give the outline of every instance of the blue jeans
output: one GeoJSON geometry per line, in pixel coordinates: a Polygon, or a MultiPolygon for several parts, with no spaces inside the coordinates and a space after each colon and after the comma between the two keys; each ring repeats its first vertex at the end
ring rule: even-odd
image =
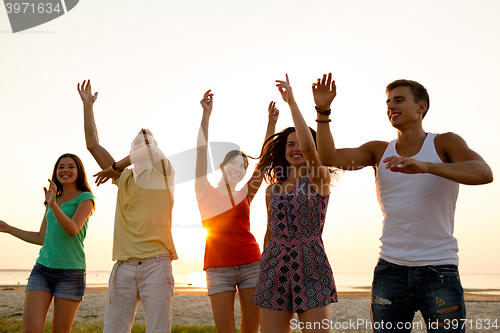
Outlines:
{"type": "Polygon", "coordinates": [[[421,266],[414,267],[397,265],[380,259],[374,271],[374,277],[372,286],[371,309],[372,324],[374,332],[411,332],[413,316],[419,309],[425,321],[428,332],[465,332],[465,328],[453,324],[458,320],[459,325],[465,322],[466,314],[463,292],[457,266],[453,265],[421,266]]]}
{"type": "Polygon", "coordinates": [[[52,269],[37,263],[34,266],[27,283],[26,291],[33,290],[43,291],[50,294],[54,297],[81,302],[84,296],[86,284],[85,277],[85,270],[79,269],[52,269]]]}

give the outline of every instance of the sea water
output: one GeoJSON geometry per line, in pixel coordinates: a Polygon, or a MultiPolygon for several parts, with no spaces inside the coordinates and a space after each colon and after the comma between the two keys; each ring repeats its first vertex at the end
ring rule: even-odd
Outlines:
{"type": "MultiPolygon", "coordinates": [[[[466,291],[471,292],[500,295],[500,274],[461,274],[462,285],[466,291]]],[[[351,274],[347,273],[335,273],[334,275],[336,284],[338,291],[344,292],[361,291],[370,291],[372,279],[372,274],[355,273],[351,274]]],[[[206,283],[205,272],[182,273],[174,273],[175,287],[198,288],[206,288],[206,283]]],[[[0,285],[26,285],[31,270],[0,270],[0,285]]],[[[87,285],[95,287],[104,287],[108,286],[110,271],[87,271],[86,277],[87,285]]]]}

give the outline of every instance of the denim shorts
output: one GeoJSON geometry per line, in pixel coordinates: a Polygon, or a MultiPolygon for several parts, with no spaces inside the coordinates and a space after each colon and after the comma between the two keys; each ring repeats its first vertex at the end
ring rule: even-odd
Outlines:
{"type": "Polygon", "coordinates": [[[32,270],[27,284],[26,291],[32,290],[36,290],[48,293],[54,297],[81,302],[85,293],[86,281],[85,270],[77,269],[54,269],[48,268],[36,262],[32,270]]]}
{"type": "Polygon", "coordinates": [[[229,266],[211,267],[206,269],[207,288],[209,296],[214,294],[231,291],[236,293],[236,286],[238,289],[255,288],[258,280],[259,274],[260,261],[256,261],[247,264],[234,266],[229,266]]]}
{"type": "Polygon", "coordinates": [[[374,271],[374,277],[372,288],[371,310],[373,327],[375,332],[410,332],[413,325],[412,321],[416,311],[420,311],[429,332],[465,332],[464,327],[454,327],[453,322],[463,323],[466,317],[464,298],[457,265],[402,266],[380,259],[374,271]]]}

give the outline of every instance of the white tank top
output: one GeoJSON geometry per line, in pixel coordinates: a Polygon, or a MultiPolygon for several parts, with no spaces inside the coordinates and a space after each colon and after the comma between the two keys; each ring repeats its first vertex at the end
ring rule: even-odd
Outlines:
{"type": "MultiPolygon", "coordinates": [[[[396,140],[390,142],[379,164],[376,175],[377,196],[384,216],[380,250],[380,258],[399,265],[416,266],[453,264],[458,266],[458,248],[457,239],[453,236],[455,207],[458,194],[459,184],[441,177],[430,174],[405,174],[391,171],[385,168],[386,163],[381,162],[387,157],[399,156],[396,151],[396,140]]],[[[420,161],[436,163],[442,163],[435,149],[434,140],[436,134],[428,133],[420,151],[412,158],[420,161]]]]}

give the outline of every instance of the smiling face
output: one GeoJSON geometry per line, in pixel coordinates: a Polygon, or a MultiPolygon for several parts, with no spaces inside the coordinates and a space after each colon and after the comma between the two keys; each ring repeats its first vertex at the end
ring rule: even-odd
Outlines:
{"type": "Polygon", "coordinates": [[[425,111],[427,106],[425,102],[416,103],[414,100],[415,99],[409,86],[401,86],[395,88],[387,93],[387,114],[393,127],[398,128],[409,123],[421,123],[425,111]]]}
{"type": "Polygon", "coordinates": [[[222,171],[226,177],[227,181],[230,183],[236,184],[243,179],[246,173],[246,164],[244,159],[242,155],[240,154],[231,159],[225,164],[222,167],[222,171]]]}
{"type": "Polygon", "coordinates": [[[301,151],[297,137],[296,132],[293,132],[287,136],[286,148],[285,155],[286,159],[291,166],[301,166],[306,164],[306,162],[301,151]]]}
{"type": "Polygon", "coordinates": [[[75,182],[78,178],[78,170],[77,165],[74,159],[70,157],[61,158],[56,167],[56,172],[57,180],[62,184],[69,184],[75,182]]]}

